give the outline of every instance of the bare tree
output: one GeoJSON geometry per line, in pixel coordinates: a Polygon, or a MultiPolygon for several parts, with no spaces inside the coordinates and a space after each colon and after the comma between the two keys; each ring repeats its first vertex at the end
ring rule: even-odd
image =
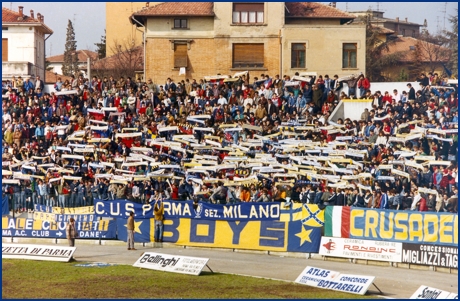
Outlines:
{"type": "Polygon", "coordinates": [[[143,70],[143,46],[135,46],[134,40],[130,43],[126,41],[120,42],[115,39],[109,49],[114,53],[114,55],[95,61],[91,68],[93,73],[99,77],[112,76],[115,78],[120,78],[121,76],[134,78],[136,71],[140,71],[143,70]]]}
{"type": "Polygon", "coordinates": [[[443,46],[445,43],[445,39],[440,36],[431,36],[427,30],[421,34],[419,39],[415,46],[419,51],[419,55],[418,60],[421,61],[426,62],[428,68],[430,72],[434,72],[437,67],[441,64],[449,61],[451,56],[451,50],[443,46]]]}

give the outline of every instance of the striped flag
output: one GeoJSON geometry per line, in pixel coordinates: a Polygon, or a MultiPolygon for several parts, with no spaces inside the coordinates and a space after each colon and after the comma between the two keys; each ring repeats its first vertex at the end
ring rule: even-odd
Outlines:
{"type": "Polygon", "coordinates": [[[346,206],[327,206],[325,214],[325,224],[324,235],[328,237],[334,237],[349,238],[350,226],[350,207],[346,206]]]}

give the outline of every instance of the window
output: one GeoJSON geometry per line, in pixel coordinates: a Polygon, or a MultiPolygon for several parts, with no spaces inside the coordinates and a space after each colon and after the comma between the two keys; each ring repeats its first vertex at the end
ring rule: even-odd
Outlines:
{"type": "Polygon", "coordinates": [[[187,66],[188,59],[187,55],[188,45],[184,43],[185,44],[181,44],[175,43],[174,46],[174,68],[188,67],[187,66]]]}
{"type": "Polygon", "coordinates": [[[412,37],[416,37],[416,31],[414,30],[412,30],[412,37]]]}
{"type": "Polygon", "coordinates": [[[264,23],[264,3],[233,3],[233,13],[232,22],[235,24],[239,24],[264,23]]]}
{"type": "Polygon", "coordinates": [[[295,43],[291,44],[291,68],[306,68],[306,44],[304,43],[295,43]]]}
{"type": "Polygon", "coordinates": [[[402,29],[402,35],[405,36],[406,34],[406,30],[404,29],[402,29]]]}
{"type": "Polygon", "coordinates": [[[174,19],[174,28],[177,29],[179,28],[184,29],[188,28],[187,19],[174,19]]]}
{"type": "Polygon", "coordinates": [[[355,43],[344,43],[343,46],[343,61],[342,68],[357,68],[357,44],[355,43]]]}
{"type": "Polygon", "coordinates": [[[8,30],[8,27],[3,27],[2,25],[2,32],[4,30],[8,30]]]}
{"type": "Polygon", "coordinates": [[[233,68],[247,68],[245,67],[259,68],[264,67],[264,44],[233,44],[233,68]]]}

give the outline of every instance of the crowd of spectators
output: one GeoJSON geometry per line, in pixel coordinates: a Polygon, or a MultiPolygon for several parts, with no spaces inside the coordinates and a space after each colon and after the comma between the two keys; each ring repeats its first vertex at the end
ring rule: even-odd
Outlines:
{"type": "Polygon", "coordinates": [[[10,199],[10,207],[16,211],[33,211],[35,204],[65,207],[91,206],[95,200],[129,199],[141,203],[162,199],[203,201],[217,203],[288,201],[319,204],[321,208],[328,206],[353,206],[384,209],[457,212],[458,158],[457,138],[458,112],[458,91],[435,75],[421,74],[418,87],[407,84],[407,91],[374,91],[368,78],[361,74],[342,78],[337,76],[299,77],[261,75],[252,79],[248,72],[235,77],[219,76],[197,80],[188,78],[175,83],[170,77],[163,83],[111,77],[85,79],[81,75],[63,83],[59,78],[49,94],[44,92],[43,81],[19,78],[3,82],[2,125],[3,193],[10,199]],[[372,108],[365,110],[358,121],[346,117],[332,122],[329,117],[341,100],[356,97],[372,99],[372,108]],[[349,93],[343,89],[345,82],[349,93]]]}

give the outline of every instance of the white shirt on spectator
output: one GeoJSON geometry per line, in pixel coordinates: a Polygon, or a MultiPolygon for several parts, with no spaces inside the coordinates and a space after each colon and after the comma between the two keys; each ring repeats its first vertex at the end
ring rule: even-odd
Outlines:
{"type": "Polygon", "coordinates": [[[222,95],[221,98],[218,99],[218,104],[224,105],[228,103],[226,97],[225,99],[222,95]]]}

